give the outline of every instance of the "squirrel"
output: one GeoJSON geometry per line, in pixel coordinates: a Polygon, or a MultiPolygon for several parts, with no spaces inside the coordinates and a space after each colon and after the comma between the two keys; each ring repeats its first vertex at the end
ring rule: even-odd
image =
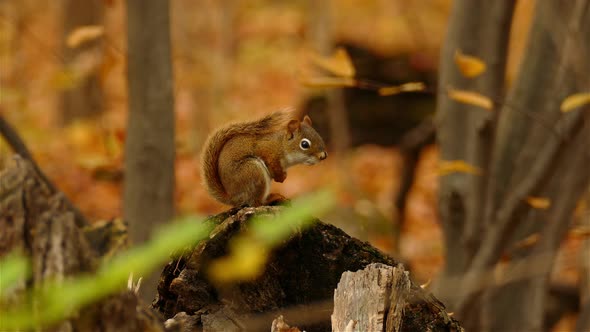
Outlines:
{"type": "Polygon", "coordinates": [[[221,128],[212,133],[206,141],[201,158],[202,168],[201,173],[206,187],[209,193],[220,202],[236,207],[268,205],[285,198],[279,194],[270,193],[271,180],[282,183],[287,177],[286,168],[299,164],[313,165],[327,158],[327,154],[324,141],[312,126],[311,119],[307,115],[301,120],[295,119],[291,112],[284,110],[275,112],[257,120],[231,124],[221,128]]]}

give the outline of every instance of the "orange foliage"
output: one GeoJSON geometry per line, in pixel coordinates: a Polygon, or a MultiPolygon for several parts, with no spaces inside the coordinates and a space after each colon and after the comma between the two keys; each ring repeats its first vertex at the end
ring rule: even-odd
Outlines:
{"type": "MultiPolygon", "coordinates": [[[[172,0],[172,32],[177,123],[176,206],[178,214],[192,213],[215,214],[226,208],[209,197],[202,185],[199,170],[199,149],[207,132],[231,120],[243,120],[287,106],[297,106],[302,98],[310,93],[299,82],[301,64],[309,52],[305,10],[300,2],[268,1],[204,1],[172,0]]],[[[65,77],[60,51],[61,39],[59,3],[25,0],[0,3],[3,20],[0,26],[0,72],[3,116],[17,127],[46,173],[91,220],[119,217],[122,213],[121,201],[127,100],[126,71],[126,42],[124,1],[105,0],[105,17],[100,29],[80,31],[71,43],[74,47],[88,39],[101,37],[106,45],[102,53],[91,55],[99,58],[84,70],[98,71],[101,86],[105,93],[105,112],[96,119],[74,123],[64,128],[59,126],[59,94],[65,86],[56,84],[56,79],[65,77]]],[[[386,250],[393,250],[391,232],[369,227],[360,220],[379,218],[390,226],[394,223],[393,196],[399,186],[401,157],[396,149],[365,146],[344,155],[331,154],[326,161],[313,167],[298,166],[290,170],[284,184],[273,184],[273,188],[290,198],[327,185],[336,190],[343,211],[355,211],[340,226],[362,228],[365,238],[386,250]]],[[[425,1],[389,1],[331,0],[333,31],[338,38],[362,44],[381,54],[411,51],[419,52],[422,66],[433,66],[443,37],[451,2],[447,0],[425,1]]],[[[430,147],[423,152],[406,208],[406,216],[400,248],[401,254],[411,262],[414,274],[423,281],[433,278],[443,263],[443,243],[436,209],[439,168],[437,148],[430,147]]],[[[457,101],[492,108],[490,99],[467,91],[451,90],[451,96],[457,101]]],[[[460,54],[457,60],[470,77],[485,69],[477,60],[460,54]]],[[[565,111],[587,103],[587,94],[563,101],[565,111]]],[[[341,55],[335,58],[337,71],[348,77],[351,73],[341,55]]],[[[525,44],[522,23],[515,19],[518,43],[514,47],[525,44]]],[[[454,163],[449,170],[477,173],[460,163],[454,163]]],[[[421,88],[413,85],[384,89],[384,93],[396,93],[398,89],[421,88]]],[[[577,245],[568,240],[567,252],[571,254],[577,245]]]]}

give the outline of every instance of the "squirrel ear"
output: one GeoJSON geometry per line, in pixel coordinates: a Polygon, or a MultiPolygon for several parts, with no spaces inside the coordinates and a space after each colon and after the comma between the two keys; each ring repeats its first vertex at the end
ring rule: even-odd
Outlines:
{"type": "Polygon", "coordinates": [[[290,134],[290,139],[293,138],[294,134],[295,131],[299,130],[300,126],[300,121],[295,119],[294,120],[290,120],[287,125],[287,129],[289,134],[290,134]]]}
{"type": "Polygon", "coordinates": [[[312,122],[310,117],[306,115],[305,115],[303,119],[303,122],[310,126],[312,126],[312,122]]]}

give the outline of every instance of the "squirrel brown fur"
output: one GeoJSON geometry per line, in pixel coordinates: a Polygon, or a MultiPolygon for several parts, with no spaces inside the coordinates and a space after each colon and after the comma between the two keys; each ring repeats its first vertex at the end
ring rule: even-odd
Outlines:
{"type": "Polygon", "coordinates": [[[298,164],[314,165],[327,157],[324,141],[312,126],[311,120],[307,115],[301,120],[295,119],[291,111],[278,111],[257,120],[231,124],[221,128],[212,133],[207,140],[201,157],[202,167],[202,176],[206,187],[210,194],[219,201],[226,204],[238,207],[246,205],[251,206],[258,206],[270,203],[282,197],[277,194],[270,194],[271,181],[283,182],[287,175],[286,171],[288,167],[298,164]]]}

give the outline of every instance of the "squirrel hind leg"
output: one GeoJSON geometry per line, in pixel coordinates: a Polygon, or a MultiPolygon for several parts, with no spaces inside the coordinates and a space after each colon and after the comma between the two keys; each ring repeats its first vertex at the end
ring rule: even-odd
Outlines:
{"type": "Polygon", "coordinates": [[[280,205],[288,205],[291,201],[284,196],[280,194],[276,193],[271,193],[266,199],[265,205],[275,206],[280,205]]]}
{"type": "Polygon", "coordinates": [[[264,205],[267,201],[267,196],[269,196],[270,186],[272,181],[265,166],[261,160],[257,159],[250,159],[240,163],[229,172],[220,174],[222,183],[229,197],[231,205],[238,207],[246,205],[254,207],[264,205]]]}

